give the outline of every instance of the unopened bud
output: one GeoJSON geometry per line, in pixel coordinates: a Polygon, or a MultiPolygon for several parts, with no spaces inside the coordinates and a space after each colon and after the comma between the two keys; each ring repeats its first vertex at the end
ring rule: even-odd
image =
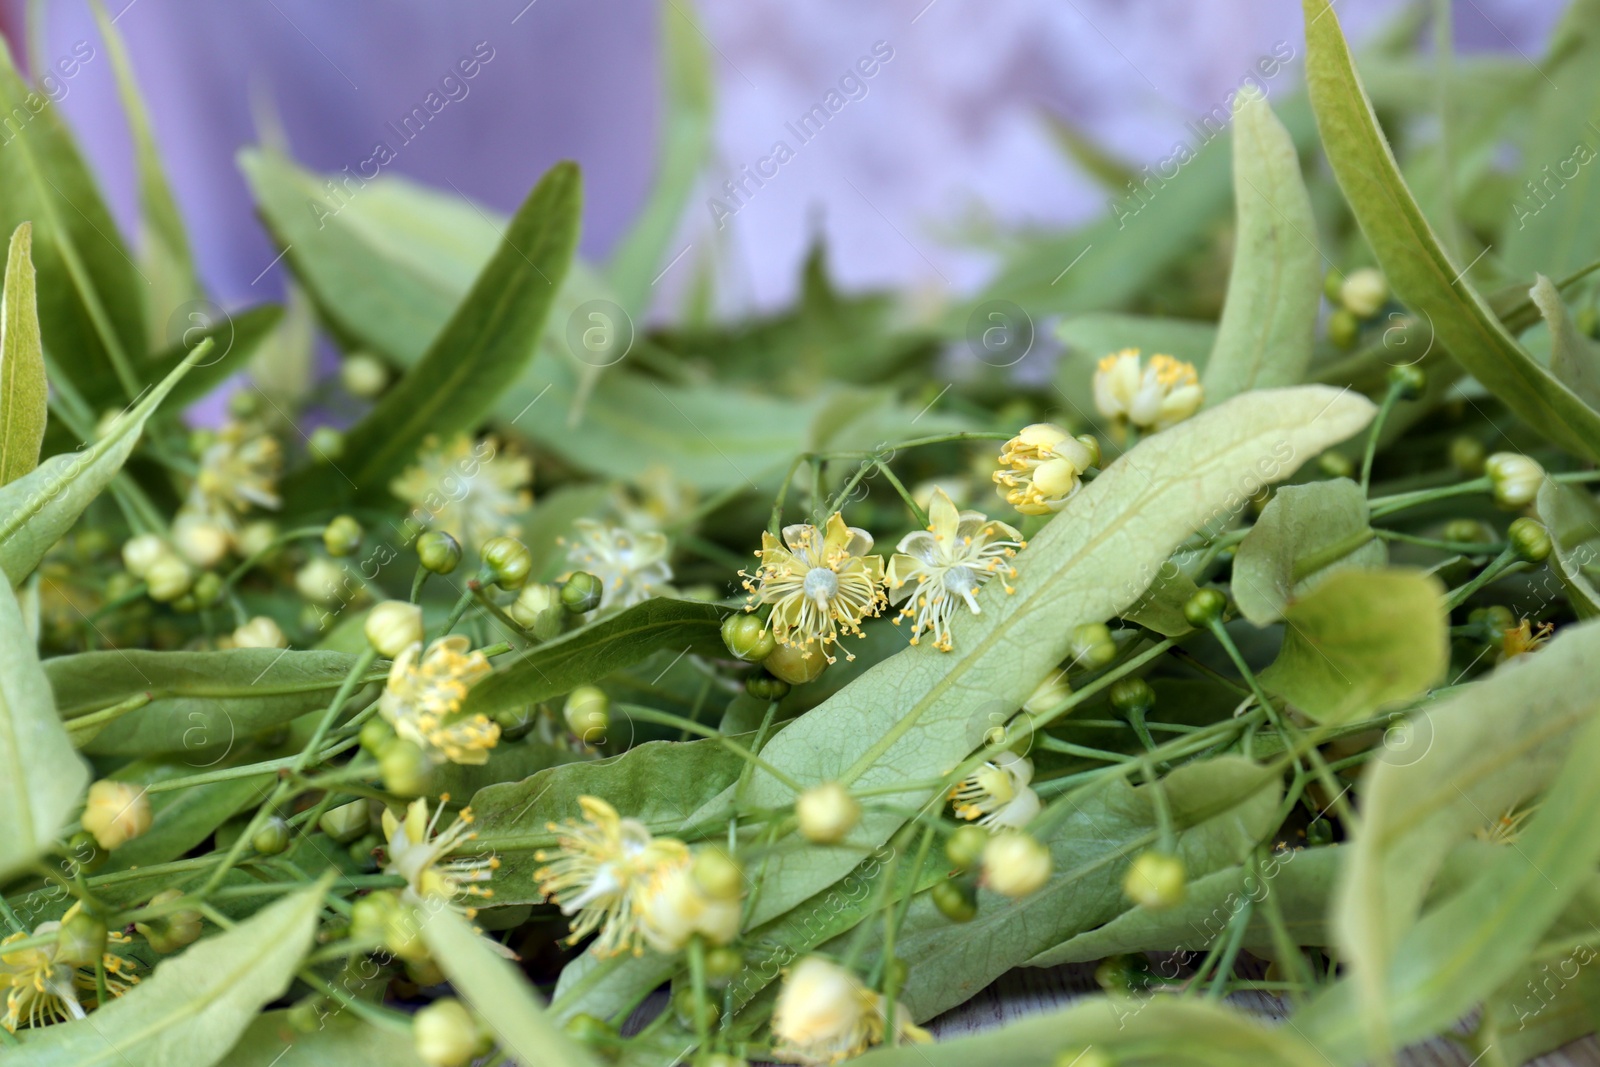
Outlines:
{"type": "Polygon", "coordinates": [[[560,599],[564,607],[573,614],[584,614],[592,611],[599,607],[603,598],[604,587],[602,580],[590,572],[578,571],[567,577],[560,590],[560,599]]]}
{"type": "Polygon", "coordinates": [[[340,379],[346,390],[354,396],[364,399],[373,399],[382,393],[389,381],[389,372],[383,363],[370,354],[358,352],[344,359],[340,367],[340,379]]]}
{"type": "Polygon", "coordinates": [[[978,903],[974,886],[969,879],[952,879],[935,884],[930,893],[934,905],[945,918],[956,923],[966,923],[975,918],[978,912],[978,903]]]}
{"type": "Polygon", "coordinates": [[[708,846],[697,852],[693,860],[692,876],[700,891],[713,900],[726,901],[738,900],[742,897],[744,889],[744,874],[741,865],[718,846],[708,846]]]}
{"type": "Polygon", "coordinates": [[[979,862],[990,837],[989,831],[980,826],[968,823],[956,829],[947,840],[945,848],[946,856],[954,867],[961,870],[969,869],[979,862]]]}
{"type": "Polygon", "coordinates": [[[190,591],[194,578],[193,573],[189,566],[175,554],[165,553],[150,564],[143,575],[147,585],[148,595],[157,602],[170,602],[178,600],[190,591]]]}
{"type": "Polygon", "coordinates": [[[432,770],[431,761],[421,748],[411,741],[396,738],[383,747],[379,755],[379,769],[381,780],[386,790],[399,796],[408,797],[419,796],[427,792],[432,770]]]}
{"type": "Polygon", "coordinates": [[[1014,899],[1030,895],[1042,888],[1048,882],[1053,866],[1049,851],[1033,837],[1025,832],[1012,830],[993,836],[986,846],[982,855],[983,884],[993,891],[1014,899]]]}
{"type": "Polygon", "coordinates": [[[202,570],[213,568],[224,559],[231,546],[232,539],[227,530],[216,523],[196,515],[181,515],[172,525],[173,542],[181,556],[191,565],[202,570]]]}
{"type": "Polygon", "coordinates": [[[234,630],[232,636],[236,648],[263,648],[282,649],[288,647],[288,640],[276,621],[270,617],[262,615],[254,617],[234,630]]]}
{"type": "Polygon", "coordinates": [[[369,806],[367,800],[363,799],[332,808],[322,814],[318,822],[319,828],[332,839],[342,844],[347,844],[366,832],[370,825],[369,806]]]}
{"type": "Polygon", "coordinates": [[[759,663],[768,657],[776,648],[776,642],[763,620],[753,614],[736,613],[724,620],[721,629],[721,636],[730,653],[737,659],[746,662],[759,663]]]}
{"type": "Polygon", "coordinates": [[[351,555],[359,548],[363,533],[361,525],[350,515],[339,515],[327,524],[323,532],[323,543],[331,556],[340,557],[351,555]]]}
{"type": "Polygon", "coordinates": [[[1552,541],[1549,533],[1545,526],[1533,518],[1521,517],[1512,522],[1508,531],[1508,538],[1519,559],[1529,563],[1540,563],[1547,559],[1552,550],[1552,541]]]}
{"type": "Polygon", "coordinates": [[[563,716],[568,727],[573,733],[587,744],[598,745],[604,743],[609,724],[609,698],[603,690],[596,686],[586,685],[573,690],[568,696],[563,707],[563,716]]]}
{"type": "Polygon", "coordinates": [[[503,589],[518,590],[526,583],[532,568],[532,556],[527,547],[520,541],[511,537],[502,536],[493,538],[484,543],[481,553],[484,564],[489,569],[492,581],[503,589]]]}
{"type": "Polygon", "coordinates": [[[423,620],[421,607],[404,601],[386,600],[374,606],[367,615],[364,630],[369,643],[379,654],[391,660],[397,658],[410,646],[423,641],[423,620]]]}
{"type": "Polygon", "coordinates": [[[1170,908],[1182,902],[1186,895],[1186,869],[1180,857],[1151,849],[1140,854],[1129,867],[1123,882],[1124,893],[1135,903],[1150,910],[1170,908]]]}
{"type": "Polygon", "coordinates": [[[1387,303],[1389,296],[1388,285],[1381,272],[1373,268],[1363,268],[1351,272],[1344,279],[1339,290],[1339,300],[1343,307],[1360,319],[1370,319],[1387,303]]]}
{"type": "Polygon", "coordinates": [[[1518,453],[1500,452],[1489,456],[1485,463],[1485,472],[1490,480],[1495,502],[1502,507],[1510,509],[1519,509],[1528,505],[1534,500],[1544,477],[1544,470],[1538,462],[1530,457],[1518,453]]]}
{"type": "Polygon", "coordinates": [[[146,832],[152,824],[152,813],[145,788],[137,784],[101,779],[90,786],[81,822],[84,829],[92,834],[101,848],[113,851],[146,832]]]}
{"type": "Polygon", "coordinates": [[[308,449],[314,460],[324,463],[332,463],[342,458],[345,448],[345,435],[334,427],[324,425],[314,429],[308,439],[308,449]]]}
{"type": "Polygon", "coordinates": [[[77,968],[92,968],[101,963],[108,939],[108,931],[104,920],[82,911],[80,905],[72,908],[62,921],[58,930],[55,962],[77,968]]]}
{"type": "Polygon", "coordinates": [[[763,667],[772,675],[791,685],[801,685],[812,681],[821,675],[828,665],[825,657],[818,651],[805,651],[786,645],[779,644],[762,662],[763,667]]]}
{"type": "Polygon", "coordinates": [[[430,1067],[463,1067],[477,1056],[482,1042],[482,1034],[477,1023],[464,1005],[456,998],[446,997],[435,1001],[419,1010],[413,1020],[413,1036],[418,1057],[430,1067]]]}
{"type": "Polygon", "coordinates": [[[443,530],[429,530],[417,537],[416,548],[421,565],[430,572],[444,575],[453,572],[458,565],[462,556],[462,549],[455,537],[443,530]]]}
{"type": "Polygon", "coordinates": [[[1221,618],[1226,608],[1227,600],[1226,596],[1215,588],[1208,587],[1197,590],[1186,602],[1183,609],[1186,620],[1197,628],[1207,628],[1213,622],[1221,618]]]}
{"type": "Polygon", "coordinates": [[[1108,627],[1103,623],[1082,624],[1074,630],[1069,647],[1072,666],[1085,670],[1096,670],[1109,664],[1117,654],[1116,644],[1108,627]]]}
{"type": "MultiPolygon", "coordinates": [[[[202,929],[202,917],[197,909],[180,909],[135,924],[135,928],[156,952],[166,954],[176,952],[198,939],[202,929]]],[[[173,888],[157,893],[148,903],[153,907],[160,907],[182,898],[185,891],[173,888]]]]}
{"type": "Polygon", "coordinates": [[[843,839],[857,823],[861,812],[860,805],[840,783],[829,781],[805,790],[796,800],[796,810],[801,834],[811,842],[819,844],[833,844],[843,839]]]}
{"type": "Polygon", "coordinates": [[[545,583],[530,583],[524,587],[508,610],[512,619],[539,640],[548,640],[560,633],[563,624],[564,612],[558,587],[545,583]]]}
{"type": "Polygon", "coordinates": [[[1032,714],[1039,714],[1051,711],[1065,702],[1072,693],[1067,671],[1060,669],[1052,669],[1023,703],[1023,710],[1032,714]]]}

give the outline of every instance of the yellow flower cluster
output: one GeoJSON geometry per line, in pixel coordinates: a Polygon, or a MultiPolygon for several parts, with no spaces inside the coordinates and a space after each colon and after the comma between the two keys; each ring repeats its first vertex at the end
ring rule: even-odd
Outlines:
{"type": "MultiPolygon", "coordinates": [[[[61,920],[42,923],[33,930],[32,938],[48,936],[52,939],[42,945],[6,951],[5,946],[23,940],[27,935],[18,932],[0,941],[0,992],[4,993],[6,1010],[0,1024],[13,1033],[21,1026],[38,1027],[82,1018],[86,1015],[79,991],[93,991],[96,987],[95,968],[60,958],[58,931],[79,912],[76,903],[61,920]]],[[[140,980],[129,972],[132,962],[114,953],[105,952],[100,959],[106,975],[106,990],[113,996],[120,996],[140,980]]],[[[111,931],[105,939],[112,945],[128,944],[132,939],[120,931],[111,931]]]]}
{"type": "Polygon", "coordinates": [[[398,736],[417,745],[433,760],[481,766],[500,739],[500,726],[481,714],[464,714],[461,709],[470,688],[492,671],[482,651],[472,650],[466,636],[454,635],[435,640],[424,653],[421,642],[410,645],[394,660],[379,705],[379,713],[393,726],[398,736]]]}

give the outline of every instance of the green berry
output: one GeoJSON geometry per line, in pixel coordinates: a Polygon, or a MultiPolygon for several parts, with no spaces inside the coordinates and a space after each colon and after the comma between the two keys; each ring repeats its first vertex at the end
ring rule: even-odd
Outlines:
{"type": "Polygon", "coordinates": [[[1512,522],[1508,531],[1508,538],[1518,557],[1527,563],[1539,563],[1547,559],[1552,550],[1552,541],[1547,528],[1533,518],[1521,517],[1512,522]]]}
{"type": "Polygon", "coordinates": [[[1390,385],[1401,399],[1409,401],[1420,399],[1425,392],[1427,383],[1426,373],[1416,365],[1393,366],[1388,373],[1388,380],[1390,385]]]}
{"type": "Polygon", "coordinates": [[[988,842],[989,832],[981,826],[969,824],[956,829],[947,840],[945,847],[946,857],[956,869],[963,870],[970,869],[978,863],[988,842]]]}
{"type": "Polygon", "coordinates": [[[363,529],[355,519],[348,515],[340,515],[328,523],[323,532],[324,545],[331,556],[340,557],[351,555],[359,548],[363,534],[363,529]]]}
{"type": "Polygon", "coordinates": [[[415,544],[421,565],[430,572],[443,575],[449,574],[455,570],[462,558],[462,550],[458,541],[450,533],[440,530],[429,530],[420,535],[415,544]]]}
{"type": "Polygon", "coordinates": [[[561,587],[560,600],[564,607],[573,614],[584,614],[592,611],[600,606],[604,589],[602,581],[596,576],[588,572],[577,571],[567,578],[561,587]]]}
{"type": "Polygon", "coordinates": [[[783,699],[791,689],[789,683],[775,677],[763,670],[753,673],[746,678],[745,683],[746,692],[755,699],[771,702],[783,699]]]}
{"type": "Polygon", "coordinates": [[[1155,704],[1155,695],[1149,684],[1143,678],[1135,677],[1120,679],[1110,687],[1110,700],[1114,708],[1125,715],[1137,712],[1146,712],[1155,704]]]}
{"type": "Polygon", "coordinates": [[[977,916],[978,906],[975,889],[967,879],[956,879],[937,883],[930,892],[934,905],[945,918],[954,923],[967,923],[977,916]]]}
{"type": "Polygon", "coordinates": [[[275,855],[284,851],[289,844],[291,831],[288,823],[280,817],[272,816],[252,835],[251,845],[255,852],[264,855],[275,855]]]}
{"type": "Polygon", "coordinates": [[[490,539],[482,547],[482,557],[494,583],[507,590],[519,590],[528,580],[532,567],[532,556],[527,547],[515,538],[502,536],[490,539]]]}
{"type": "Polygon", "coordinates": [[[759,663],[774,651],[776,646],[775,640],[763,621],[753,614],[737,613],[729,616],[722,624],[721,636],[730,653],[737,659],[746,662],[759,663]]]}
{"type": "Polygon", "coordinates": [[[1221,618],[1226,608],[1227,600],[1226,596],[1215,588],[1208,587],[1197,590],[1186,602],[1183,609],[1186,620],[1197,628],[1206,628],[1221,618]]]}

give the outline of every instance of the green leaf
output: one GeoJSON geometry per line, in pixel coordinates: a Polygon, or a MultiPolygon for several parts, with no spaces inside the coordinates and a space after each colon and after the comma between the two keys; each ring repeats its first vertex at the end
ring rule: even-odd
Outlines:
{"type": "Polygon", "coordinates": [[[325,1009],[329,1014],[319,1028],[308,1033],[296,1028],[289,1020],[287,1010],[262,1013],[245,1031],[227,1058],[228,1067],[425,1067],[416,1052],[414,1037],[407,1031],[373,1025],[362,1020],[352,1011],[337,1011],[337,1006],[330,1005],[325,1009]]]}
{"type": "Polygon", "coordinates": [[[968,1067],[973,1063],[1002,1063],[1009,1067],[1056,1067],[1067,1064],[1083,1049],[1093,1050],[1120,1067],[1328,1067],[1328,1062],[1316,1049],[1286,1028],[1272,1028],[1238,1011],[1201,1000],[1158,997],[1144,999],[1092,997],[1061,1011],[1029,1016],[1004,1027],[950,1041],[876,1050],[854,1061],[862,1067],[968,1067]]]}
{"type": "Polygon", "coordinates": [[[163,318],[172,309],[199,296],[201,289],[179,209],[167,180],[148,114],[122,37],[106,11],[102,0],[95,0],[90,7],[110,60],[133,144],[138,177],[145,263],[154,277],[147,304],[154,317],[163,318]]]}
{"type": "MultiPolygon", "coordinates": [[[[981,743],[994,715],[1009,716],[1066,656],[1074,626],[1107,620],[1136,602],[1175,548],[1196,530],[1238,508],[1265,483],[1288,477],[1304,459],[1355,432],[1371,418],[1374,407],[1364,398],[1320,386],[1247,393],[1145,440],[1080,491],[1018,557],[1014,596],[992,585],[979,594],[982,615],[959,614],[953,624],[954,652],[944,653],[926,644],[906,649],[882,662],[835,696],[785,727],[765,748],[762,757],[805,784],[834,779],[865,789],[916,782],[946,774],[981,743]]],[[[833,883],[855,864],[855,853],[841,848],[829,856],[789,840],[774,845],[753,922],[762,923],[833,883]]],[[[888,812],[867,815],[849,840],[857,848],[871,849],[888,839],[902,820],[888,812]]],[[[747,797],[754,806],[783,806],[794,801],[788,786],[758,769],[747,797]]],[[[913,808],[930,794],[909,789],[896,803],[913,808]]]]}
{"type": "Polygon", "coordinates": [[[437,909],[421,925],[421,933],[435,961],[464,1000],[471,1005],[493,1033],[502,1049],[520,1062],[563,1067],[596,1067],[596,1061],[555,1024],[540,997],[519,970],[489,947],[489,943],[451,909],[437,909]]]}
{"type": "Polygon", "coordinates": [[[31,256],[32,226],[26,222],[19,225],[11,236],[5,271],[3,302],[0,306],[0,486],[12,482],[36,469],[48,418],[48,391],[35,298],[35,272],[31,256]]]}
{"type": "Polygon", "coordinates": [[[1311,356],[1320,298],[1321,270],[1315,216],[1301,176],[1297,153],[1290,135],[1273,113],[1264,93],[1240,92],[1234,111],[1233,152],[1237,234],[1227,296],[1215,343],[1202,381],[1209,404],[1250,389],[1298,384],[1304,378],[1311,356]]]}
{"type": "Polygon", "coordinates": [[[1382,567],[1387,563],[1387,547],[1371,533],[1366,496],[1354,482],[1344,478],[1279,488],[1238,547],[1232,569],[1232,593],[1244,617],[1260,628],[1280,620],[1291,602],[1342,569],[1382,567]]]}
{"type": "Polygon", "coordinates": [[[669,244],[676,234],[712,145],[714,97],[713,62],[707,42],[695,22],[688,3],[671,0],[661,6],[662,60],[665,69],[662,103],[665,121],[659,135],[660,153],[654,186],[647,203],[627,235],[619,243],[608,272],[622,308],[635,317],[648,309],[650,289],[666,263],[669,244]]]}
{"type": "Polygon", "coordinates": [[[1528,295],[1548,325],[1551,344],[1550,371],[1579,397],[1592,407],[1600,405],[1600,351],[1592,341],[1578,332],[1571,321],[1559,290],[1549,278],[1539,273],[1528,295]]]}
{"type": "Polygon", "coordinates": [[[162,962],[132,990],[95,1011],[90,1018],[32,1031],[22,1048],[8,1050],[7,1061],[17,1067],[128,1067],[204,1067],[221,1062],[264,1005],[283,995],[311,946],[326,886],[318,884],[283,899],[229,930],[195,943],[179,956],[162,962]]]}
{"type": "MultiPolygon", "coordinates": [[[[1070,801],[1070,813],[1048,838],[1054,869],[1049,883],[1035,894],[1016,900],[982,891],[976,919],[954,927],[924,895],[916,897],[896,938],[895,954],[911,968],[901,997],[917,1019],[928,1019],[972,997],[1006,971],[1121,913],[1127,906],[1121,883],[1133,858],[1158,840],[1154,786],[1135,788],[1116,778],[1100,791],[1070,801]]],[[[1177,835],[1176,849],[1191,877],[1199,877],[1241,861],[1271,831],[1281,792],[1279,775],[1241,758],[1224,756],[1178,768],[1158,784],[1167,791],[1177,835]]]]}
{"type": "Polygon", "coordinates": [[[1564,485],[1547,479],[1541,486],[1536,503],[1537,514],[1549,531],[1552,541],[1551,565],[1566,589],[1571,606],[1579,618],[1590,618],[1600,614],[1600,594],[1587,568],[1593,568],[1600,557],[1600,505],[1588,491],[1578,487],[1564,485]]]}
{"type": "Polygon", "coordinates": [[[33,860],[52,842],[74,812],[89,781],[89,769],[77,755],[57,716],[48,681],[27,632],[17,600],[8,586],[0,590],[0,794],[7,817],[6,831],[0,835],[0,883],[33,860]]]}
{"type": "Polygon", "coordinates": [[[560,765],[521,780],[486,787],[471,798],[480,849],[493,851],[503,861],[495,882],[495,903],[500,906],[541,901],[531,873],[543,864],[533,856],[538,849],[552,847],[557,835],[548,829],[548,823],[583,818],[577,800],[582,795],[598,796],[657,831],[677,831],[689,816],[731,783],[747,764],[715,739],[686,742],[655,741],[636,746],[613,758],[560,765]]]}
{"type": "Polygon", "coordinates": [[[80,514],[121,469],[136,443],[146,421],[188,370],[206,358],[213,344],[204,340],[157,386],[147,392],[138,404],[123,412],[104,434],[83,450],[54,456],[29,474],[0,489],[0,565],[16,587],[30,574],[51,546],[67,533],[80,514]]]}
{"type": "Polygon", "coordinates": [[[1285,615],[1287,631],[1278,659],[1258,675],[1264,689],[1280,695],[1316,721],[1335,725],[1360,719],[1380,709],[1410,702],[1442,678],[1449,663],[1448,615],[1443,600],[1446,591],[1438,579],[1418,571],[1346,569],[1331,576],[1289,606],[1285,615]]]}
{"type": "MultiPolygon", "coordinates": [[[[1260,904],[1270,892],[1275,898],[1294,944],[1320,946],[1329,944],[1327,913],[1342,854],[1339,848],[1285,849],[1274,853],[1263,864],[1263,875],[1258,879],[1246,865],[1229,867],[1189,880],[1186,899],[1177,907],[1156,911],[1132,906],[1106,924],[1079,934],[1027,961],[1029,966],[1050,967],[1068,963],[1096,961],[1115,954],[1148,951],[1205,951],[1224,931],[1235,912],[1247,898],[1260,904]]],[[[1242,943],[1246,949],[1270,958],[1275,947],[1266,918],[1259,910],[1253,912],[1242,943]]]]}
{"type": "Polygon", "coordinates": [[[1559,278],[1579,269],[1600,256],[1600,186],[1596,185],[1595,150],[1600,144],[1591,123],[1600,104],[1600,22],[1594,4],[1583,0],[1571,4],[1551,44],[1552,63],[1548,60],[1532,68],[1541,76],[1530,129],[1520,155],[1523,169],[1498,205],[1504,245],[1496,249],[1509,275],[1525,278],[1539,271],[1559,278]]]}
{"type": "Polygon", "coordinates": [[[550,699],[634,665],[659,650],[725,656],[727,651],[720,639],[720,625],[731,609],[694,601],[653,598],[526,650],[472,688],[464,710],[490,715],[550,699]]]}
{"type": "MultiPolygon", "coordinates": [[[[152,817],[151,828],[111,853],[101,873],[157,864],[178,858],[207,839],[220,825],[248,806],[265,800],[276,780],[272,773],[258,775],[148,793],[152,817]]],[[[205,755],[182,758],[153,758],[128,763],[109,776],[114,780],[146,785],[187,777],[228,765],[228,761],[205,755]]]]}
{"type": "Polygon", "coordinates": [[[1184,613],[1184,608],[1190,598],[1198,591],[1195,582],[1171,560],[1161,567],[1152,584],[1134,605],[1121,613],[1121,618],[1135,623],[1163,636],[1174,637],[1190,632],[1193,628],[1184,613]]]}
{"type": "Polygon", "coordinates": [[[119,382],[127,400],[139,393],[134,361],[145,352],[146,340],[142,297],[143,282],[120,239],[115,224],[57,106],[23,82],[4,43],[0,41],[0,112],[13,118],[6,151],[0,153],[0,232],[10,232],[23,221],[33,222],[33,259],[38,275],[38,312],[44,347],[80,388],[102,377],[119,382]]]}
{"type": "Polygon", "coordinates": [[[220,760],[219,750],[230,750],[255,734],[326,706],[357,657],[339,652],[255,649],[197,652],[128,649],[85,653],[53,658],[45,666],[62,718],[69,722],[148,691],[152,702],[109,723],[84,746],[90,754],[125,755],[184,753],[197,762],[220,760]]]}
{"type": "Polygon", "coordinates": [[[532,191],[508,227],[498,249],[421,360],[378,403],[369,415],[347,433],[342,472],[331,465],[307,467],[285,492],[286,501],[292,492],[303,507],[324,508],[330,503],[326,494],[389,500],[389,481],[414,459],[417,448],[429,434],[447,436],[475,428],[533,355],[549,311],[575,250],[581,209],[579,175],[575,164],[565,163],[553,167],[532,191]]]}
{"type": "MultiPolygon", "coordinates": [[[[1429,1028],[1418,1011],[1447,988],[1445,981],[1430,990],[1426,971],[1411,970],[1405,953],[1431,944],[1430,952],[1449,953],[1450,939],[1478,952],[1514,917],[1462,922],[1449,932],[1435,926],[1411,942],[1425,898],[1447,854],[1505,813],[1535,796],[1553,781],[1582,736],[1589,761],[1600,697],[1593,684],[1593,664],[1600,655],[1600,627],[1592,622],[1566,628],[1537,654],[1514,658],[1488,677],[1412,716],[1405,728],[1407,740],[1372,762],[1361,784],[1363,821],[1347,853],[1333,912],[1338,947],[1352,977],[1302,1015],[1306,1032],[1328,1047],[1343,1047],[1356,1059],[1366,1051],[1362,1036],[1384,1043],[1429,1028]],[[1403,993],[1411,999],[1393,1006],[1389,1001],[1403,993]],[[1396,975],[1410,975],[1404,986],[1396,986],[1396,975]],[[1363,1036],[1360,1020],[1370,1025],[1363,1036]]],[[[1510,872],[1532,855],[1527,837],[1531,826],[1500,870],[1510,872]]],[[[1571,877],[1547,888],[1552,895],[1575,892],[1583,881],[1571,877]]],[[[1584,809],[1555,810],[1555,823],[1587,817],[1584,809]]],[[[1563,864],[1542,852],[1537,863],[1563,864]]],[[[1539,841],[1541,850],[1561,835],[1539,841]]]]}
{"type": "Polygon", "coordinates": [[[1065,116],[1047,112],[1042,115],[1049,132],[1059,148],[1085,174],[1091,178],[1106,191],[1114,195],[1119,194],[1136,179],[1137,170],[1100,143],[1091,135],[1065,116]]]}
{"type": "Polygon", "coordinates": [[[1348,46],[1328,0],[1303,0],[1307,34],[1307,81],[1314,110],[1335,175],[1393,290],[1411,309],[1431,321],[1438,342],[1472,375],[1532,428],[1563,447],[1592,460],[1600,458],[1600,415],[1522,349],[1445,251],[1404,182],[1357,75],[1348,46]]]}

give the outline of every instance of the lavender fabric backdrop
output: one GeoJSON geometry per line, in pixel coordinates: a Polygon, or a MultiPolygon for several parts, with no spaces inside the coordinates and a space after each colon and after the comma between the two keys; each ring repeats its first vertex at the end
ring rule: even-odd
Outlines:
{"type": "MultiPolygon", "coordinates": [[[[989,261],[948,241],[950,223],[977,212],[1006,222],[1074,220],[1103,209],[1103,197],[1053,147],[1040,112],[1065,114],[1127,159],[1144,162],[1167,153],[1186,120],[1215,106],[1267,54],[1293,54],[1281,81],[1297,79],[1301,49],[1299,5],[1283,0],[1024,0],[979,4],[966,0],[809,0],[701,0],[696,7],[712,47],[719,98],[716,157],[684,222],[684,241],[714,255],[734,305],[770,305],[792,292],[797,263],[815,226],[823,226],[844,283],[962,289],[981,281],[989,261]],[[877,58],[874,75],[846,85],[847,105],[804,145],[787,130],[865,57],[877,58]],[[769,154],[778,139],[796,149],[771,180],[735,203],[718,189],[769,154]]],[[[366,159],[380,138],[400,147],[391,169],[509,211],[546,166],[568,156],[584,164],[587,193],[584,252],[601,257],[624,231],[650,187],[658,121],[657,0],[480,0],[471,4],[433,0],[252,0],[107,0],[129,42],[205,275],[225,304],[260,299],[279,292],[273,249],[256,224],[232,156],[256,137],[252,97],[280,116],[294,155],[310,166],[331,171],[366,159]],[[476,76],[449,90],[454,98],[403,146],[393,128],[466,56],[482,60],[476,76]]],[[[50,4],[43,49],[47,62],[87,39],[98,53],[71,81],[61,103],[109,186],[118,215],[131,225],[134,209],[129,146],[107,62],[81,0],[50,4]]],[[[1459,48],[1506,50],[1537,58],[1561,0],[1463,0],[1454,10],[1459,48]]],[[[1347,0],[1338,7],[1348,31],[1358,38],[1401,9],[1393,0],[1347,0]]],[[[667,299],[690,271],[662,283],[667,299]]]]}

